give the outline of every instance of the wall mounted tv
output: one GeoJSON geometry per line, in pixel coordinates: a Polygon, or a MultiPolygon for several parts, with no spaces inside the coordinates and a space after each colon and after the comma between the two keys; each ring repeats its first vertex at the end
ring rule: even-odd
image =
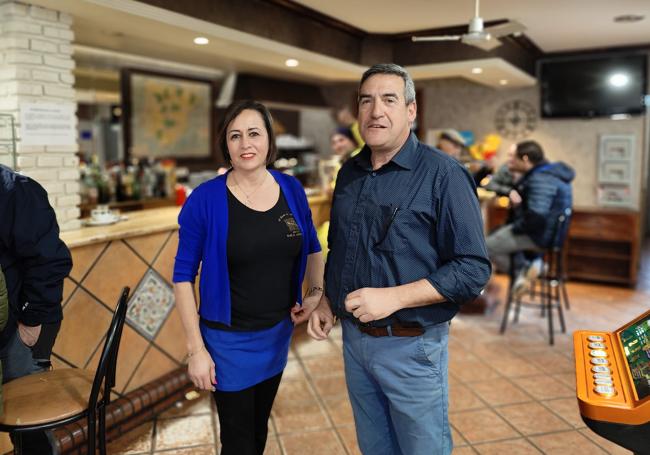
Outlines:
{"type": "Polygon", "coordinates": [[[606,54],[543,59],[538,62],[538,78],[541,89],[541,117],[585,117],[608,116],[619,114],[642,114],[645,110],[644,100],[647,90],[647,63],[645,54],[606,54]]]}

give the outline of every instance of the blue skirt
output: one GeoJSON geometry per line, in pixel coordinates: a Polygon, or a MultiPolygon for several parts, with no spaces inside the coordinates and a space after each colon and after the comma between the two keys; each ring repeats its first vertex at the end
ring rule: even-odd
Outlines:
{"type": "Polygon", "coordinates": [[[257,331],[227,331],[208,327],[201,323],[200,328],[203,339],[207,349],[215,363],[217,384],[216,389],[223,391],[239,391],[257,384],[282,372],[286,366],[291,336],[294,327],[291,319],[288,318],[270,328],[257,331]]]}

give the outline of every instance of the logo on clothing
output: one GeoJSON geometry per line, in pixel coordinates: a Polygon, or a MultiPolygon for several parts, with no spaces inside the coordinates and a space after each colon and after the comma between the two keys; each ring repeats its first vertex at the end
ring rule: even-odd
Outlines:
{"type": "Polygon", "coordinates": [[[299,227],[292,214],[290,213],[285,213],[279,217],[279,221],[284,223],[288,230],[288,232],[286,235],[287,238],[291,238],[301,236],[301,232],[299,227]]]}

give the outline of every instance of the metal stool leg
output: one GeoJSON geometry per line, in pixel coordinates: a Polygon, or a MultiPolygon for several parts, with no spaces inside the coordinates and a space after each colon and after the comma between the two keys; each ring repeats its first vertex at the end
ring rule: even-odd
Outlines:
{"type": "Polygon", "coordinates": [[[568,294],[565,283],[563,278],[561,279],[560,280],[560,285],[563,299],[566,310],[570,310],[570,304],[568,294]]]}
{"type": "Polygon", "coordinates": [[[503,334],[507,328],[507,324],[511,306],[512,304],[512,293],[511,286],[508,290],[508,293],[505,307],[501,325],[500,329],[500,333],[503,334]]]}

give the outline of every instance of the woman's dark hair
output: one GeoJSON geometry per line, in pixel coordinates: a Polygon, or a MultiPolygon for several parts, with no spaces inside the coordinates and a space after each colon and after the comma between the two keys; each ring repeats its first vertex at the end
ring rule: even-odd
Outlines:
{"type": "Polygon", "coordinates": [[[227,130],[230,123],[240,114],[245,110],[253,110],[258,112],[262,116],[267,134],[268,138],[268,152],[266,160],[267,166],[274,162],[277,155],[277,149],[275,141],[275,135],[273,129],[273,119],[267,107],[260,103],[252,100],[234,101],[226,110],[225,116],[218,136],[218,145],[224,159],[227,163],[231,162],[227,144],[227,130]]]}
{"type": "Polygon", "coordinates": [[[542,148],[537,142],[533,141],[525,141],[517,144],[516,154],[519,159],[523,159],[524,156],[527,156],[530,163],[536,165],[544,161],[544,153],[542,148]]]}

